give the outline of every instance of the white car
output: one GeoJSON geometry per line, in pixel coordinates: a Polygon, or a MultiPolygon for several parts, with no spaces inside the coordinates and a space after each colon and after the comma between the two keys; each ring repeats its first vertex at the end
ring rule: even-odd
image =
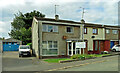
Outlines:
{"type": "Polygon", "coordinates": [[[120,45],[114,45],[111,50],[114,52],[119,51],[120,51],[120,45]]]}
{"type": "Polygon", "coordinates": [[[20,45],[19,48],[19,57],[22,57],[24,55],[31,56],[31,50],[29,45],[20,45]]]}

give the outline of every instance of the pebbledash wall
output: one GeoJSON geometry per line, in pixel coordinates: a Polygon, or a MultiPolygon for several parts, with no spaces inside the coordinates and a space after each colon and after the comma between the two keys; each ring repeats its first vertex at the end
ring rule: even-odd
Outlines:
{"type": "MultiPolygon", "coordinates": [[[[44,56],[58,56],[62,55],[69,56],[68,45],[69,41],[71,41],[71,46],[73,46],[73,43],[78,41],[82,41],[82,36],[85,38],[83,39],[87,41],[86,42],[87,48],[84,49],[84,53],[87,54],[89,53],[87,51],[91,50],[92,52],[94,49],[94,42],[92,41],[97,40],[101,40],[106,42],[105,40],[109,41],[112,39],[108,39],[105,37],[107,37],[106,33],[106,29],[104,29],[108,26],[104,26],[100,24],[94,24],[81,22],[77,22],[65,20],[60,20],[58,17],[57,19],[45,18],[34,17],[33,19],[32,28],[32,44],[33,52],[38,58],[42,58],[44,56]],[[48,33],[49,30],[48,29],[45,30],[42,30],[45,29],[44,27],[47,27],[50,25],[54,26],[54,30],[49,32],[48,33]],[[74,32],[70,33],[67,33],[66,30],[67,27],[71,27],[73,28],[72,31],[74,32]],[[53,55],[52,55],[49,53],[48,55],[44,54],[51,51],[52,52],[56,52],[57,50],[57,54],[53,55]],[[93,28],[95,28],[99,31],[98,32],[97,34],[93,34],[93,28]],[[87,28],[87,34],[84,34],[83,28],[83,24],[84,24],[84,28],[87,28]],[[51,49],[47,47],[52,47],[52,49],[51,49]],[[42,27],[44,26],[42,25],[46,25],[47,26],[42,27]],[[57,42],[57,46],[55,45],[57,42]],[[83,36],[82,34],[83,34],[85,35],[83,36]],[[94,38],[91,37],[95,36],[94,37],[94,38]],[[50,45],[51,43],[52,45],[52,46],[50,45]],[[45,31],[47,30],[48,30],[48,31],[45,31]],[[58,27],[55,27],[56,26],[58,27]]],[[[75,52],[73,50],[75,49],[71,48],[74,49],[71,51],[75,52]]],[[[117,26],[114,28],[118,28],[117,26]]],[[[50,29],[51,27],[51,26],[49,27],[50,29]]],[[[75,50],[76,52],[76,49],[75,50]]],[[[83,53],[83,50],[82,51],[83,53]]],[[[72,54],[73,56],[73,53],[72,54]]]]}
{"type": "Polygon", "coordinates": [[[74,41],[69,39],[72,39],[79,40],[80,42],[81,38],[80,39],[82,32],[81,24],[77,22],[67,21],[63,20],[59,20],[59,21],[54,19],[40,18],[35,18],[34,16],[33,20],[32,29],[32,46],[34,54],[38,57],[45,56],[54,56],[67,55],[67,40],[74,41]],[[44,49],[44,45],[43,42],[47,42],[46,48],[48,48],[49,42],[50,41],[52,41],[52,43],[57,41],[57,47],[55,48],[55,47],[52,49],[54,53],[55,49],[56,49],[57,49],[57,54],[53,55],[46,55],[43,53],[45,53],[48,51],[44,52],[44,50],[48,50],[49,49],[44,49]],[[57,26],[57,30],[58,28],[57,32],[49,32],[43,31],[43,25],[47,25],[48,26],[50,25],[57,26]],[[72,31],[73,31],[72,33],[68,33],[66,32],[66,28],[69,27],[69,26],[73,28],[72,31]],[[66,39],[63,38],[66,37],[66,39]]]}
{"type": "Polygon", "coordinates": [[[84,26],[87,28],[87,34],[84,34],[84,39],[87,39],[88,41],[88,50],[94,51],[93,50],[93,40],[105,40],[105,31],[104,33],[105,29],[101,26],[103,25],[99,26],[101,25],[97,26],[99,25],[94,25],[91,27],[92,26],[87,26],[91,24],[88,24],[84,26]],[[97,30],[97,34],[93,34],[93,28],[96,28],[97,30]],[[92,38],[93,37],[95,38],[92,38]]]}

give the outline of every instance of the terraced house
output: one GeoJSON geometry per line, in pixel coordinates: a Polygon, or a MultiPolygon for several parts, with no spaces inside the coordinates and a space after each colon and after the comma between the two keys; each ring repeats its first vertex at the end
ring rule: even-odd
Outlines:
{"type": "Polygon", "coordinates": [[[98,24],[85,23],[84,20],[82,20],[79,22],[72,21],[66,20],[61,20],[57,14],[55,17],[55,19],[49,18],[43,18],[35,17],[33,18],[32,29],[32,44],[33,52],[38,58],[51,57],[55,56],[56,57],[60,57],[71,56],[75,54],[87,54],[92,52],[93,54],[96,50],[96,53],[100,53],[100,51],[109,50],[108,46],[106,45],[110,44],[109,39],[106,39],[105,28],[105,26],[98,24]],[[83,42],[84,40],[86,47],[84,48],[76,48],[76,43],[79,42],[83,42]],[[102,45],[105,44],[104,46],[100,46],[98,45],[102,45]]]}
{"type": "Polygon", "coordinates": [[[116,26],[106,26],[105,29],[106,30],[105,33],[105,39],[110,41],[110,48],[111,48],[115,45],[119,43],[119,40],[117,39],[120,39],[120,26],[119,28],[116,26]],[[110,38],[110,36],[111,36],[111,37],[110,38]]]}
{"type": "Polygon", "coordinates": [[[103,51],[110,51],[110,50],[114,45],[118,44],[118,42],[120,38],[118,37],[120,37],[119,34],[120,27],[116,26],[105,25],[97,24],[91,24],[85,23],[85,29],[84,38],[88,40],[89,41],[88,44],[89,48],[88,46],[88,53],[91,54],[91,53],[94,54],[99,54],[103,51]]]}

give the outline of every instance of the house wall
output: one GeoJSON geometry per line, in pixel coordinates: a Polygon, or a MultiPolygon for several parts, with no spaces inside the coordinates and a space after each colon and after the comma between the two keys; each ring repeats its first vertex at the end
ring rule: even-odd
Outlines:
{"type": "Polygon", "coordinates": [[[98,34],[97,35],[93,34],[93,27],[87,27],[87,34],[84,34],[84,39],[87,39],[88,43],[88,50],[92,50],[93,52],[93,40],[104,40],[105,38],[104,30],[105,31],[103,28],[98,28],[98,34]],[[95,36],[95,38],[92,38],[92,36],[95,36]]]}
{"type": "Polygon", "coordinates": [[[74,28],[73,29],[73,33],[68,33],[66,32],[66,28],[67,26],[62,25],[58,25],[58,32],[44,32],[42,33],[42,37],[43,41],[52,41],[50,40],[54,41],[58,41],[58,55],[64,55],[62,54],[67,55],[66,50],[67,52],[67,45],[66,40],[63,39],[63,36],[66,36],[68,38],[66,39],[73,38],[78,38],[79,40],[80,34],[80,30],[79,32],[80,28],[80,27],[73,26],[74,28]]]}
{"type": "Polygon", "coordinates": [[[114,29],[108,29],[110,30],[109,33],[108,32],[107,34],[105,30],[105,38],[107,40],[118,40],[118,34],[113,34],[112,31],[114,29]]]}
{"type": "Polygon", "coordinates": [[[104,51],[110,51],[110,41],[108,39],[106,42],[105,40],[104,51]]]}
{"type": "Polygon", "coordinates": [[[33,54],[35,54],[38,58],[38,22],[34,19],[33,18],[32,29],[32,44],[33,54]]]}

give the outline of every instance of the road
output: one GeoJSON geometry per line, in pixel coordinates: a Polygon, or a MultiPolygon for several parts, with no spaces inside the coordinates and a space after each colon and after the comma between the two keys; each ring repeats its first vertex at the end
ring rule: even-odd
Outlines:
{"type": "Polygon", "coordinates": [[[26,57],[20,58],[18,57],[18,53],[16,52],[5,52],[7,53],[3,53],[3,59],[2,61],[3,65],[2,63],[3,67],[3,71],[118,71],[118,56],[114,56],[101,58],[91,59],[90,60],[78,61],[66,63],[49,63],[45,62],[42,60],[37,59],[34,57],[26,57]],[[67,68],[69,67],[71,66],[71,68],[67,68]],[[76,65],[81,65],[79,66],[76,65]]]}
{"type": "Polygon", "coordinates": [[[107,60],[96,63],[92,62],[94,63],[90,63],[82,66],[70,68],[61,70],[59,71],[118,71],[118,57],[117,56],[115,57],[111,57],[113,58],[109,57],[112,59],[107,59],[107,60]]]}

